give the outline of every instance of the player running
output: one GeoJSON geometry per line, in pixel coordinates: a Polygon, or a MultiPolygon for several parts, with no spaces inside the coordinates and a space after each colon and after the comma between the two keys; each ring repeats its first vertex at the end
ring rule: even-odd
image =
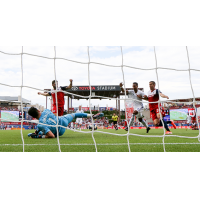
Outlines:
{"type": "Polygon", "coordinates": [[[114,112],[112,118],[115,130],[118,130],[118,126],[119,118],[114,112]]]}
{"type": "Polygon", "coordinates": [[[58,113],[58,116],[63,116],[64,110],[64,103],[65,103],[64,99],[64,95],[66,95],[61,91],[64,90],[68,90],[72,88],[72,81],[74,80],[70,79],[70,85],[68,86],[64,86],[58,87],[58,81],[53,80],[52,82],[53,90],[52,88],[51,92],[45,93],[38,92],[38,95],[48,96],[52,96],[53,102],[52,106],[53,105],[51,110],[52,110],[53,113],[57,116],[58,113]],[[57,90],[59,90],[59,92],[57,92],[58,111],[57,113],[56,98],[56,93],[53,91],[56,90],[56,83],[57,85],[57,90]]]}
{"type": "MultiPolygon", "coordinates": [[[[172,134],[172,133],[169,129],[166,121],[164,121],[163,116],[165,115],[164,108],[163,108],[160,103],[160,113],[159,112],[159,108],[158,103],[149,103],[150,115],[150,116],[152,119],[155,126],[162,126],[162,121],[163,121],[164,126],[167,131],[166,130],[166,134],[172,134]],[[159,114],[161,113],[161,115],[159,114]],[[162,117],[162,120],[161,119],[162,117]]],[[[163,97],[161,98],[165,98],[169,99],[169,97],[165,95],[159,90],[155,88],[156,83],[154,81],[150,81],[149,83],[150,91],[148,93],[148,97],[146,96],[144,96],[144,99],[148,100],[150,102],[157,102],[159,100],[159,96],[163,97]]],[[[170,123],[171,123],[176,130],[176,126],[172,120],[167,122],[170,123]]]]}
{"type": "Polygon", "coordinates": [[[58,118],[58,125],[60,125],[66,127],[66,128],[60,127],[58,127],[58,134],[57,134],[57,130],[55,126],[57,123],[57,118],[50,110],[46,109],[42,112],[40,112],[37,108],[33,107],[32,107],[28,110],[28,114],[34,118],[38,119],[40,124],[38,124],[38,127],[35,133],[29,133],[28,136],[34,138],[54,138],[58,136],[56,135],[62,136],[64,133],[69,123],[74,119],[77,118],[83,118],[92,117],[95,119],[104,115],[103,113],[99,113],[95,115],[91,114],[81,113],[74,113],[65,115],[58,118]],[[52,126],[47,126],[47,125],[51,125],[52,126]]]}
{"type": "MultiPolygon", "coordinates": [[[[133,101],[134,112],[133,113],[129,123],[129,127],[133,125],[134,120],[135,116],[137,117],[138,121],[142,123],[146,128],[146,133],[148,133],[150,129],[150,128],[147,124],[143,119],[143,117],[144,117],[142,113],[143,109],[142,97],[146,96],[145,95],[145,93],[138,89],[138,84],[137,82],[133,82],[133,90],[127,90],[126,93],[128,94],[128,98],[131,98],[139,101],[133,101]]],[[[120,82],[120,87],[122,92],[125,92],[123,86],[122,82],[121,84],[120,82]]],[[[127,131],[128,131],[128,126],[124,129],[127,131]]]]}
{"type": "MultiPolygon", "coordinates": [[[[77,130],[77,125],[81,131],[82,122],[82,118],[76,118],[76,128],[77,130]]],[[[81,108],[81,106],[79,106],[79,109],[75,112],[78,113],[84,113],[84,112],[81,108]]]]}

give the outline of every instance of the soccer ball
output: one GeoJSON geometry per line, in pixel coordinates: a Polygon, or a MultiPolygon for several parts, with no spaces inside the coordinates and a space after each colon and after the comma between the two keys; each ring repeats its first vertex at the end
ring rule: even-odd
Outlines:
{"type": "Polygon", "coordinates": [[[94,125],[94,130],[97,130],[97,128],[96,124],[92,125],[93,124],[89,125],[89,129],[92,130],[93,128],[94,125]]]}

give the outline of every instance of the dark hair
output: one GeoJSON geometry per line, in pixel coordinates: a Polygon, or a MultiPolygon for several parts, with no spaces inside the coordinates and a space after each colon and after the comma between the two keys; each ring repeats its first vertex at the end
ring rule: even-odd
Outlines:
{"type": "Polygon", "coordinates": [[[148,82],[150,83],[157,84],[153,81],[148,82]]]}
{"type": "Polygon", "coordinates": [[[38,116],[38,112],[37,108],[33,107],[32,107],[28,110],[28,114],[34,118],[37,118],[38,116]]]}
{"type": "Polygon", "coordinates": [[[57,83],[57,80],[53,80],[52,83],[53,85],[56,81],[57,83]]]}
{"type": "Polygon", "coordinates": [[[134,85],[135,83],[138,87],[138,83],[137,82],[133,82],[134,85]]]}

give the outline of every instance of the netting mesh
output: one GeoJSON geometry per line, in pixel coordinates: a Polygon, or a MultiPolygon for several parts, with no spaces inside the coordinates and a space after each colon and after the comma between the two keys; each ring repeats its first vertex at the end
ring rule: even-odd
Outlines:
{"type": "MultiPolygon", "coordinates": [[[[90,95],[86,97],[66,91],[62,91],[63,93],[73,95],[79,97],[87,98],[89,101],[89,109],[91,115],[92,113],[91,106],[92,92],[90,78],[90,64],[95,64],[112,67],[116,68],[119,67],[121,68],[122,75],[124,88],[125,92],[125,98],[119,100],[124,102],[125,112],[126,114],[126,110],[125,101],[128,100],[139,101],[127,98],[126,90],[126,86],[124,72],[124,68],[130,68],[140,70],[155,70],[158,85],[158,89],[160,89],[159,82],[158,69],[162,69],[180,71],[188,71],[188,74],[190,82],[191,89],[193,96],[193,106],[196,112],[196,104],[199,101],[196,101],[192,83],[191,78],[191,71],[200,71],[200,70],[196,69],[192,69],[190,66],[190,61],[189,57],[188,48],[186,47],[187,56],[188,62],[188,69],[182,69],[168,68],[158,67],[157,60],[156,52],[156,48],[154,46],[155,64],[155,68],[146,69],[130,66],[124,65],[123,60],[123,49],[124,48],[120,47],[122,61],[120,66],[110,65],[101,63],[93,62],[90,61],[90,48],[87,46],[88,62],[81,62],[64,58],[60,58],[56,56],[56,47],[54,47],[54,57],[47,57],[39,55],[30,54],[23,51],[23,46],[21,53],[16,54],[8,53],[0,51],[0,53],[10,55],[16,55],[21,56],[21,84],[20,86],[4,84],[5,83],[0,83],[0,85],[11,87],[15,87],[20,88],[20,92],[21,106],[22,112],[23,114],[23,99],[22,101],[23,93],[23,88],[28,88],[45,92],[49,92],[48,91],[24,85],[23,80],[24,80],[23,75],[23,55],[33,56],[38,57],[45,59],[49,59],[53,60],[54,64],[54,74],[55,80],[57,80],[56,71],[56,60],[63,60],[76,63],[83,64],[88,66],[88,82],[90,90],[90,95]]],[[[61,145],[94,145],[96,152],[98,151],[98,145],[127,145],[129,153],[131,151],[130,144],[133,145],[135,144],[129,142],[129,135],[141,137],[153,137],[162,138],[162,143],[136,143],[138,144],[147,145],[151,145],[155,144],[159,145],[163,145],[163,150],[166,151],[165,146],[167,144],[186,144],[184,143],[165,143],[165,137],[191,138],[191,139],[198,138],[198,141],[200,141],[200,129],[198,136],[190,137],[191,136],[171,135],[165,135],[165,129],[163,125],[163,135],[143,135],[131,133],[129,131],[129,126],[128,128],[128,132],[124,134],[120,134],[107,132],[98,130],[94,130],[94,126],[92,126],[92,131],[84,131],[84,133],[90,133],[92,137],[94,144],[60,144],[59,137],[57,137],[57,141],[58,149],[61,153],[61,145]],[[97,145],[95,138],[94,134],[95,132],[100,133],[118,136],[127,138],[127,143],[99,144],[97,145]]],[[[27,145],[48,145],[48,144],[24,144],[23,132],[22,131],[23,126],[23,122],[34,122],[31,120],[25,120],[22,114],[21,127],[21,137],[23,148],[23,152],[25,151],[24,146],[27,145]]],[[[159,112],[161,115],[160,103],[168,102],[167,100],[163,101],[159,100],[156,102],[148,102],[151,103],[158,103],[159,107],[159,112]]],[[[70,128],[59,125],[58,114],[57,117],[57,121],[56,128],[58,134],[58,127],[62,127],[67,129],[71,129],[70,128]]],[[[54,90],[56,98],[56,106],[58,111],[57,95],[58,89],[56,83],[56,90],[54,90]]],[[[103,96],[94,96],[103,99],[108,99],[115,100],[117,99],[109,97],[103,96]]],[[[196,121],[199,129],[198,112],[197,113],[196,121]]],[[[46,126],[54,126],[52,125],[37,123],[46,126]]],[[[3,144],[6,145],[22,145],[20,144],[3,144]]],[[[93,118],[91,117],[92,124],[94,124],[93,118]]],[[[83,132],[78,130],[73,130],[76,132],[83,132]]],[[[200,144],[198,143],[186,143],[189,144],[200,144]]],[[[176,102],[170,101],[170,103],[178,103],[176,102]]],[[[126,118],[127,125],[129,123],[126,118]]],[[[49,144],[50,146],[55,144],[49,144]]],[[[186,102],[180,102],[183,103],[188,103],[186,102]]]]}

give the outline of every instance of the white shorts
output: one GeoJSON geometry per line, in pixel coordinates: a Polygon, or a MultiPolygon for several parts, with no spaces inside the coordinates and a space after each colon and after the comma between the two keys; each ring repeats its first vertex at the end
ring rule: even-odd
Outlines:
{"type": "Polygon", "coordinates": [[[139,108],[134,109],[138,111],[138,114],[135,116],[138,118],[143,118],[144,117],[142,113],[143,109],[143,107],[137,107],[139,108]]]}
{"type": "Polygon", "coordinates": [[[191,120],[189,120],[188,119],[187,124],[191,124],[191,120]]]}
{"type": "Polygon", "coordinates": [[[76,123],[81,124],[82,124],[82,118],[77,118],[76,121],[76,123]]]}

